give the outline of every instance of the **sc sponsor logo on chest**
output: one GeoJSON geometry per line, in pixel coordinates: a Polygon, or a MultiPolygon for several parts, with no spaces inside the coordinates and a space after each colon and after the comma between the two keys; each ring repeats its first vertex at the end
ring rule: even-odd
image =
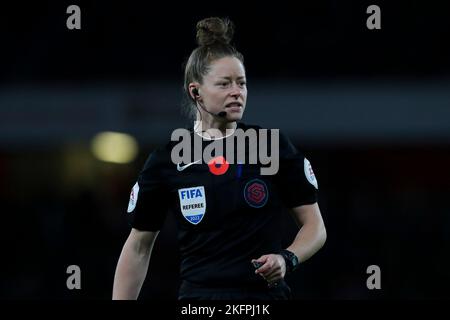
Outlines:
{"type": "Polygon", "coordinates": [[[194,187],[181,189],[178,190],[178,194],[180,203],[180,209],[183,216],[187,221],[195,225],[201,222],[205,214],[206,210],[206,197],[205,190],[203,186],[194,187]]]}

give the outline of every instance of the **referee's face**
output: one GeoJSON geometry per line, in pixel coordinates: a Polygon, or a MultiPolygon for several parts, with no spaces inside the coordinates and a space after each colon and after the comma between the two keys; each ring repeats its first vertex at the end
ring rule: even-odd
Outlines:
{"type": "Polygon", "coordinates": [[[218,113],[224,111],[227,113],[226,119],[229,121],[236,121],[241,119],[246,106],[247,91],[245,70],[240,60],[234,57],[226,57],[216,60],[211,63],[209,71],[203,78],[203,84],[200,85],[200,95],[206,108],[213,113],[218,113]]]}

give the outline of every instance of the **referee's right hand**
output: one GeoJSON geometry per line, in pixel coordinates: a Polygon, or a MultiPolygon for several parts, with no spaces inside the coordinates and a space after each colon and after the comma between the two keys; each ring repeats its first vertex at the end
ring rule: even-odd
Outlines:
{"type": "Polygon", "coordinates": [[[255,274],[259,274],[269,283],[269,287],[276,286],[279,281],[283,279],[286,273],[286,266],[284,258],[278,254],[267,254],[269,255],[264,255],[257,259],[252,261],[252,264],[254,261],[262,263],[262,266],[255,270],[255,274]]]}

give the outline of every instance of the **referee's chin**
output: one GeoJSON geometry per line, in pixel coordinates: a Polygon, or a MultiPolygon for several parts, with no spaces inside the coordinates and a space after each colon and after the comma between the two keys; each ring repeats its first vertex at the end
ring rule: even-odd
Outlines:
{"type": "Polygon", "coordinates": [[[226,120],[229,122],[234,122],[242,120],[243,114],[242,112],[236,113],[238,112],[235,112],[231,113],[227,113],[226,120]]]}

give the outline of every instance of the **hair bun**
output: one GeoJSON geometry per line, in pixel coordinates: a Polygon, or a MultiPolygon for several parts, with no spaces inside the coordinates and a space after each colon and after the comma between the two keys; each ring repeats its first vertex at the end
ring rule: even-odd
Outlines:
{"type": "Polygon", "coordinates": [[[233,36],[234,30],[234,26],[232,22],[227,18],[210,17],[202,20],[197,23],[197,35],[196,35],[198,46],[208,46],[212,45],[216,43],[225,44],[229,44],[233,36]]]}

